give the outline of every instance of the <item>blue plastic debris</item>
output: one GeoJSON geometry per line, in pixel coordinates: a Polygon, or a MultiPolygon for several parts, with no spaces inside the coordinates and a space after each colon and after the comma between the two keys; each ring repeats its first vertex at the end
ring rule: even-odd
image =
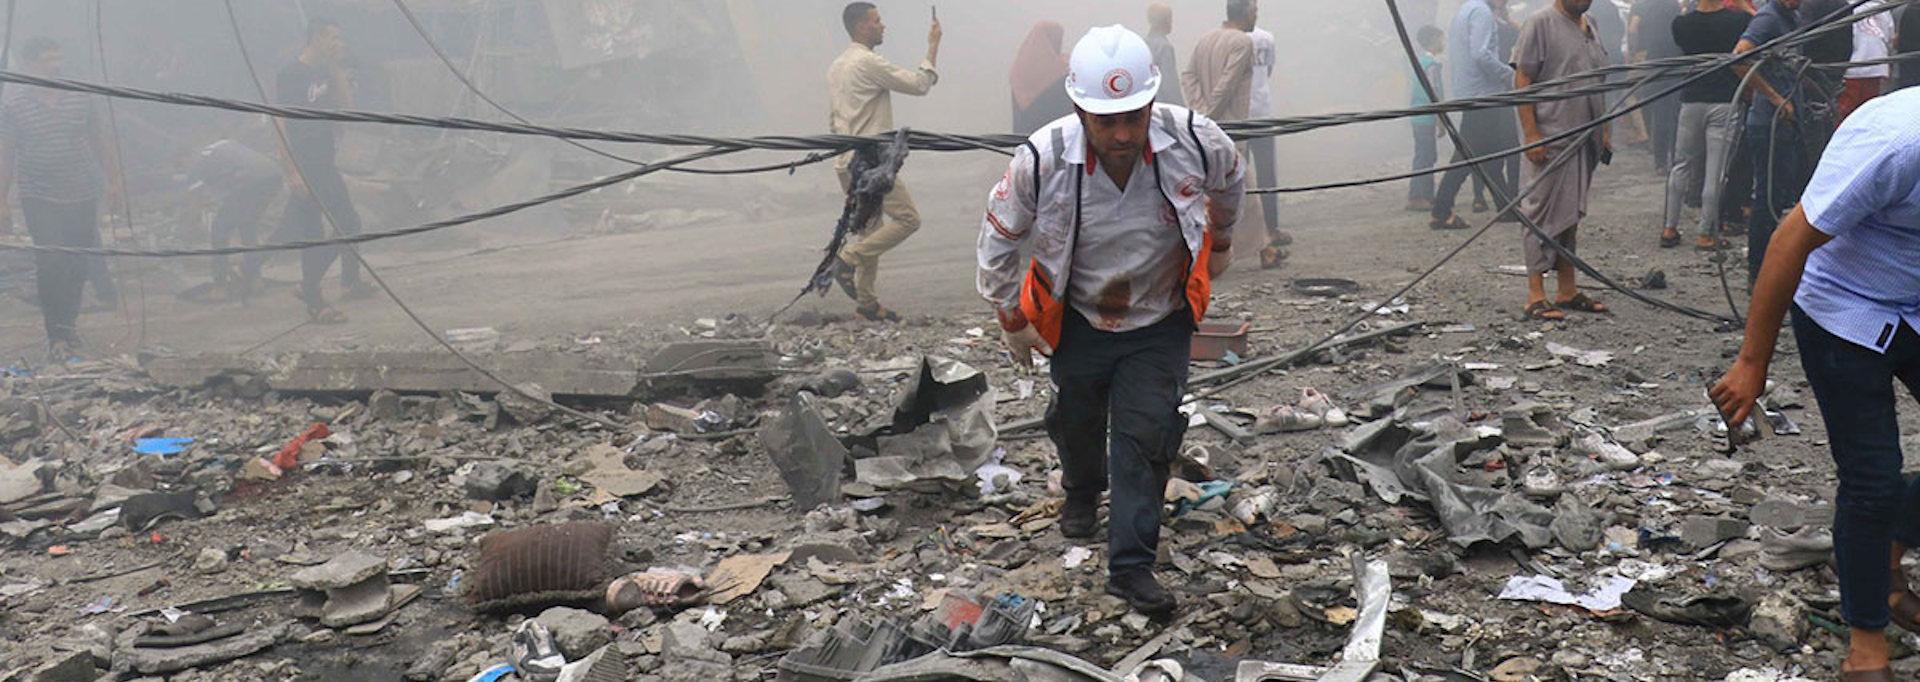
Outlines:
{"type": "Polygon", "coordinates": [[[167,455],[180,453],[185,450],[187,446],[194,442],[194,438],[138,438],[133,449],[136,453],[156,455],[167,455]]]}
{"type": "Polygon", "coordinates": [[[468,682],[495,682],[516,671],[511,664],[500,664],[489,668],[470,678],[468,682]]]}

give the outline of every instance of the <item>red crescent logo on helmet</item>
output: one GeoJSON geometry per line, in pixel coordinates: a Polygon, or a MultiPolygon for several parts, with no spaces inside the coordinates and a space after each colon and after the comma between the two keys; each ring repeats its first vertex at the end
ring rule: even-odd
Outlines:
{"type": "Polygon", "coordinates": [[[1123,69],[1114,69],[1106,74],[1104,81],[1108,96],[1115,98],[1124,97],[1131,93],[1134,84],[1131,74],[1123,69]]]}

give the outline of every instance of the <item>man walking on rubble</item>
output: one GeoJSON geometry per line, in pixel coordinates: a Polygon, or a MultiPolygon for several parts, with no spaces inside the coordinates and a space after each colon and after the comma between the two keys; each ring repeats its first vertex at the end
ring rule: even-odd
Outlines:
{"type": "MultiPolygon", "coordinates": [[[[281,233],[305,241],[360,234],[361,221],[337,164],[336,123],[326,121],[274,120],[284,133],[283,170],[290,191],[281,233]]],[[[305,46],[299,57],[281,70],[276,80],[276,96],[280,104],[310,108],[341,109],[352,107],[351,82],[342,64],[347,50],[338,23],[317,17],[308,23],[305,46]]],[[[345,324],[347,317],[328,303],[321,291],[322,281],[336,258],[341,259],[342,297],[348,299],[370,298],[374,288],[361,280],[359,260],[340,246],[303,249],[301,253],[302,271],[301,295],[311,321],[321,324],[345,324]]],[[[257,271],[258,254],[246,265],[249,271],[257,271]]]]}
{"type": "MultiPolygon", "coordinates": [[[[875,4],[868,2],[852,2],[843,9],[842,22],[852,42],[830,66],[826,75],[830,91],[830,130],[837,135],[871,135],[894,130],[891,94],[926,95],[939,79],[935,67],[943,33],[937,18],[930,27],[925,59],[912,71],[892,64],[873,50],[884,41],[886,27],[875,4]]],[[[869,321],[898,322],[899,315],[878,303],[876,285],[880,257],[917,231],[922,221],[904,181],[896,178],[891,191],[883,199],[880,218],[870,227],[862,225],[864,234],[840,250],[833,274],[840,289],[855,300],[857,315],[869,321]]],[[[836,167],[843,191],[851,185],[852,152],[841,156],[836,167]]]]}
{"type": "MultiPolygon", "coordinates": [[[[1256,0],[1228,0],[1226,7],[1227,19],[1220,27],[1202,36],[1196,45],[1181,78],[1186,100],[1194,110],[1217,121],[1240,121],[1248,118],[1253,106],[1254,80],[1262,74],[1271,75],[1271,67],[1261,69],[1258,45],[1253,36],[1258,17],[1256,0]]],[[[1277,222],[1270,221],[1266,233],[1267,242],[1260,252],[1261,268],[1277,268],[1288,256],[1284,247],[1291,243],[1291,236],[1277,230],[1277,222]]]]}
{"type": "Polygon", "coordinates": [[[1920,161],[1920,91],[1904,90],[1869,101],[1844,122],[1828,146],[1798,207],[1792,209],[1773,236],[1754,290],[1744,340],[1736,361],[1710,393],[1729,424],[1743,424],[1762,395],[1784,315],[1790,314],[1801,362],[1825,421],[1838,479],[1832,543],[1844,619],[1852,629],[1849,652],[1841,667],[1841,680],[1891,682],[1887,625],[1920,632],[1920,603],[1900,566],[1907,550],[1920,544],[1920,481],[1905,481],[1894,380],[1920,398],[1920,316],[1920,161]]]}
{"type": "MultiPolygon", "coordinates": [[[[119,183],[118,160],[103,117],[90,96],[45,88],[27,87],[14,91],[0,107],[0,224],[11,225],[11,213],[4,199],[17,177],[22,216],[35,246],[98,247],[102,244],[97,220],[103,195],[110,211],[120,206],[123,189],[119,183]]],[[[49,344],[49,358],[63,362],[82,346],[76,326],[91,262],[88,256],[62,253],[35,252],[35,272],[38,299],[49,344]]],[[[60,76],[63,63],[63,49],[52,39],[40,37],[28,41],[20,53],[26,72],[44,76],[60,76]]]]}
{"type": "Polygon", "coordinates": [[[1013,361],[1030,369],[1034,350],[1050,356],[1055,395],[1046,417],[1048,432],[1059,453],[1067,497],[1060,519],[1061,534],[1074,539],[1094,536],[1101,493],[1110,489],[1108,591],[1145,614],[1163,614],[1175,608],[1175,600],[1154,577],[1164,487],[1187,422],[1177,411],[1185,390],[1192,333],[1208,307],[1211,283],[1231,263],[1232,226],[1240,216],[1246,169],[1232,141],[1212,120],[1187,109],[1154,101],[1162,82],[1145,41],[1119,25],[1092,29],[1072,50],[1066,88],[1078,111],[1039,130],[1021,147],[990,195],[978,242],[979,291],[995,308],[1013,361]]]}

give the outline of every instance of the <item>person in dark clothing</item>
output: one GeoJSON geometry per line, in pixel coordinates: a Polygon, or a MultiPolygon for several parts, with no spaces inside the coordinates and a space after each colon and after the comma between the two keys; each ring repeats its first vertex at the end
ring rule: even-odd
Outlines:
{"type": "MultiPolygon", "coordinates": [[[[1648,61],[1680,56],[1682,51],[1675,41],[1672,29],[1674,20],[1681,16],[1681,6],[1677,0],[1639,0],[1632,8],[1629,23],[1630,51],[1635,61],[1648,61]]],[[[1677,136],[1682,96],[1677,93],[1650,102],[1641,112],[1651,140],[1655,167],[1663,172],[1670,168],[1677,136]]],[[[1643,92],[1655,92],[1671,85],[1673,80],[1659,80],[1649,85],[1643,92]]]]}
{"type": "MultiPolygon", "coordinates": [[[[1803,156],[1799,117],[1805,115],[1804,98],[1792,71],[1777,62],[1766,62],[1758,67],[1759,73],[1750,80],[1751,103],[1745,122],[1745,140],[1753,177],[1748,229],[1750,279],[1758,276],[1774,228],[1799,196],[1798,183],[1803,156]]],[[[1798,10],[1802,0],[1773,0],[1756,14],[1735,49],[1735,53],[1745,53],[1800,28],[1798,10]]],[[[1753,68],[1751,61],[1734,65],[1734,72],[1744,78],[1753,68]]]]}
{"type": "Polygon", "coordinates": [[[1072,104],[1062,84],[1067,74],[1067,58],[1063,52],[1064,26],[1054,21],[1040,21],[1033,26],[1016,56],[1010,75],[1013,106],[1013,133],[1027,136],[1072,111],[1072,104]]]}
{"type": "MultiPolygon", "coordinates": [[[[281,124],[286,140],[284,171],[291,194],[287,204],[282,232],[298,239],[313,240],[359,234],[362,223],[337,165],[335,123],[320,121],[286,120],[281,124]]],[[[340,66],[346,50],[338,24],[326,19],[313,19],[308,26],[306,45],[298,59],[282,69],[277,78],[277,101],[286,105],[335,109],[351,107],[351,87],[345,70],[340,66]]],[[[321,282],[334,260],[343,256],[341,247],[325,247],[302,250],[302,295],[310,318],[318,324],[346,323],[346,316],[329,305],[321,292],[321,282]]],[[[343,259],[341,278],[344,298],[364,298],[372,296],[373,288],[361,281],[359,263],[354,257],[343,259]]]]}
{"type": "MultiPolygon", "coordinates": [[[[1850,61],[1853,51],[1853,32],[1849,30],[1838,30],[1813,39],[1803,49],[1803,54],[1817,63],[1838,63],[1850,61]]],[[[1851,0],[1803,0],[1797,9],[1800,25],[1807,26],[1840,20],[1849,15],[1847,10],[1851,0]]],[[[1809,72],[1818,72],[1810,68],[1809,72]]]]}
{"type": "MultiPolygon", "coordinates": [[[[1920,53],[1920,11],[1911,5],[1900,10],[1895,46],[1896,53],[1903,54],[1920,53]]],[[[1906,88],[1920,83],[1920,61],[1910,61],[1901,62],[1897,67],[1897,80],[1892,89],[1906,88]]]]}
{"type": "MultiPolygon", "coordinates": [[[[121,206],[122,189],[118,182],[118,160],[107,133],[104,119],[91,96],[43,88],[25,87],[14,90],[0,107],[0,224],[11,225],[11,214],[3,196],[17,181],[22,215],[34,244],[43,246],[100,247],[98,216],[102,197],[110,209],[121,206]]],[[[35,253],[36,291],[49,343],[49,356],[56,361],[66,361],[81,345],[77,322],[91,261],[84,255],[35,253]]],[[[42,36],[28,41],[20,53],[27,73],[43,76],[60,76],[64,54],[58,43],[42,36]]]]}
{"type": "MultiPolygon", "coordinates": [[[[210,246],[216,248],[228,246],[237,238],[239,243],[250,246],[258,243],[259,226],[268,207],[279,194],[283,183],[281,171],[271,158],[230,139],[221,139],[192,154],[187,173],[190,206],[197,207],[206,200],[218,200],[220,204],[210,224],[210,246]]],[[[244,300],[258,280],[260,259],[245,258],[243,272],[233,273],[226,255],[212,256],[211,276],[219,293],[244,300]]]]}

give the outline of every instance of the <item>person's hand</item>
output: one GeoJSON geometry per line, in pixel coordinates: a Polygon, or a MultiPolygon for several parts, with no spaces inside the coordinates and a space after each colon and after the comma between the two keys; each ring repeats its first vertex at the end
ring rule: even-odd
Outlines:
{"type": "Polygon", "coordinates": [[[1765,390],[1767,368],[1764,364],[1738,359],[1726,373],[1709,391],[1709,395],[1725,420],[1730,430],[1738,429],[1750,416],[1757,400],[1765,390]]]}
{"type": "MultiPolygon", "coordinates": [[[[1524,154],[1527,160],[1536,164],[1544,164],[1548,162],[1549,156],[1546,147],[1544,145],[1530,147],[1524,154]]],[[[1526,136],[1526,145],[1538,145],[1543,139],[1539,134],[1530,134],[1526,136]]]]}
{"type": "Polygon", "coordinates": [[[1030,370],[1033,366],[1032,352],[1036,351],[1045,356],[1051,356],[1053,349],[1041,336],[1031,323],[1013,332],[1003,330],[1003,338],[1017,367],[1030,370]]]}
{"type": "Polygon", "coordinates": [[[1782,98],[1777,104],[1783,122],[1792,122],[1796,116],[1796,110],[1792,101],[1782,98]]]}
{"type": "Polygon", "coordinates": [[[936,19],[931,24],[928,36],[929,45],[939,45],[943,36],[943,30],[940,21],[936,19]]]}

